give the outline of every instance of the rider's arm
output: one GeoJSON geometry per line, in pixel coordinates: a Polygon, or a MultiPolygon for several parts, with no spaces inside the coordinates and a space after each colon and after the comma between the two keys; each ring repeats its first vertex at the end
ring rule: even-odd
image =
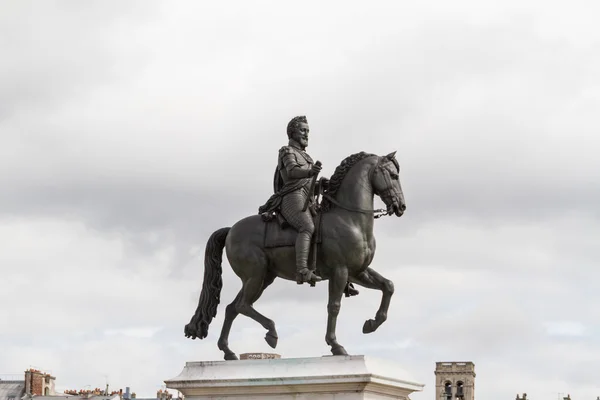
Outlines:
{"type": "Polygon", "coordinates": [[[307,178],[313,175],[313,174],[310,168],[304,169],[303,166],[298,163],[296,156],[292,151],[286,151],[284,150],[282,158],[283,163],[289,177],[293,179],[307,178]]]}

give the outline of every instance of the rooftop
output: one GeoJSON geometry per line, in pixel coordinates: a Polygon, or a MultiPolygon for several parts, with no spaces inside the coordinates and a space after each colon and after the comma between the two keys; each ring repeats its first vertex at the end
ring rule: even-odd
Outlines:
{"type": "Polygon", "coordinates": [[[0,400],[8,400],[12,398],[16,400],[20,398],[24,394],[25,384],[25,380],[0,380],[0,400]]]}

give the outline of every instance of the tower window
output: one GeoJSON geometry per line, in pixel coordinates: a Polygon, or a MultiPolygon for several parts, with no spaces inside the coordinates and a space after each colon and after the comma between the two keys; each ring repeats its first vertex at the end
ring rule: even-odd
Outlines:
{"type": "Polygon", "coordinates": [[[463,400],[464,398],[464,385],[462,381],[458,381],[457,383],[456,398],[456,399],[463,400]]]}
{"type": "Polygon", "coordinates": [[[452,400],[452,384],[450,381],[446,381],[444,387],[444,399],[447,400],[452,400]]]}

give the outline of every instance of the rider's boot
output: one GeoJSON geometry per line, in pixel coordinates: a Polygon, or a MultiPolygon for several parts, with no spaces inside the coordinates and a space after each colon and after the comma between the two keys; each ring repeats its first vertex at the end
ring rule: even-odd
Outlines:
{"type": "Polygon", "coordinates": [[[295,246],[296,254],[296,280],[297,284],[302,284],[306,282],[310,283],[311,285],[322,280],[323,279],[308,268],[307,263],[310,250],[312,232],[303,231],[298,233],[295,246]]]}
{"type": "Polygon", "coordinates": [[[358,295],[359,293],[359,291],[358,290],[354,288],[353,284],[351,282],[347,282],[345,289],[344,288],[345,297],[349,297],[358,295]]]}

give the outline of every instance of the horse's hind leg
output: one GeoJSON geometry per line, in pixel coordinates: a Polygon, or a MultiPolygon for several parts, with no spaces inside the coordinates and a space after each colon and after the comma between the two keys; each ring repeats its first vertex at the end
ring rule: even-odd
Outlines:
{"type": "Polygon", "coordinates": [[[351,278],[352,281],[367,288],[382,290],[382,297],[380,306],[376,314],[375,319],[368,319],[363,326],[363,333],[367,334],[375,331],[382,323],[386,321],[391,298],[394,292],[394,287],[393,282],[382,276],[371,268],[368,268],[357,276],[351,278]]]}
{"type": "MultiPolygon", "coordinates": [[[[224,352],[224,360],[237,360],[238,358],[234,352],[228,347],[228,340],[233,321],[235,320],[239,313],[237,310],[237,304],[241,299],[243,295],[243,288],[237,295],[233,302],[226,307],[225,318],[218,342],[218,348],[224,352]]],[[[276,277],[277,276],[268,272],[263,282],[262,287],[256,299],[258,299],[266,287],[267,287],[273,282],[276,277]]]]}
{"type": "Polygon", "coordinates": [[[246,316],[256,321],[264,327],[267,331],[265,338],[266,342],[273,348],[277,346],[278,336],[275,327],[275,323],[270,319],[264,316],[254,309],[252,305],[259,298],[266,287],[272,283],[275,277],[268,273],[263,276],[252,276],[243,282],[243,286],[241,292],[241,296],[236,303],[236,311],[241,314],[246,316]]]}
{"type": "Polygon", "coordinates": [[[229,349],[228,343],[228,339],[233,321],[234,321],[238,314],[237,310],[235,305],[242,295],[242,291],[240,290],[233,302],[229,304],[226,308],[225,313],[225,317],[220,336],[217,343],[220,350],[224,352],[224,360],[237,360],[238,358],[234,352],[229,349]]]}

